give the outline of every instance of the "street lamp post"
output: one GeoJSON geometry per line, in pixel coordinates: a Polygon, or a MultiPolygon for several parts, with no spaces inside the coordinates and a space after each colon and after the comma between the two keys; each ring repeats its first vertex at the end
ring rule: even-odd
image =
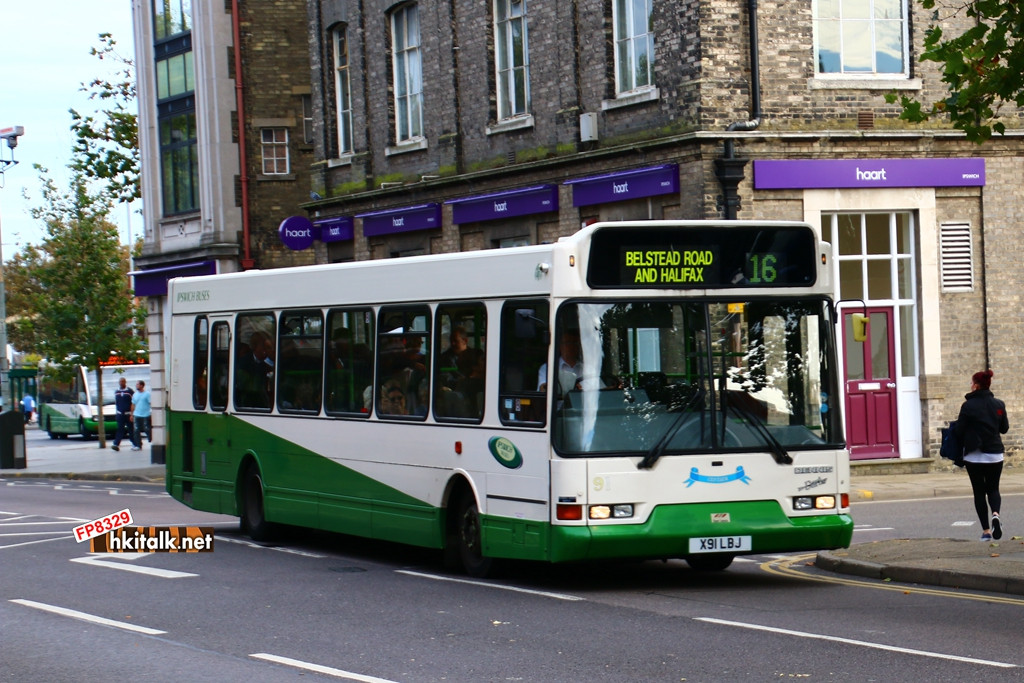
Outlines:
{"type": "MultiPolygon", "coordinates": [[[[7,410],[15,410],[13,399],[10,388],[10,370],[7,352],[6,307],[6,298],[3,269],[2,238],[0,236],[0,407],[7,410]]],[[[18,143],[18,138],[24,134],[24,128],[20,126],[13,126],[0,129],[0,139],[6,140],[6,145],[10,152],[10,159],[5,159],[0,155],[0,180],[5,171],[18,163],[14,158],[14,149],[18,143]]],[[[4,184],[0,182],[0,188],[4,184]]]]}

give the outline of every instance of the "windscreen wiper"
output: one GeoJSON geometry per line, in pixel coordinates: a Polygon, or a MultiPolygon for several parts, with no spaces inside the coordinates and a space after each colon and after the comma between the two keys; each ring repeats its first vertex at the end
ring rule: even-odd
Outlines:
{"type": "Polygon", "coordinates": [[[678,414],[658,441],[638,464],[637,469],[650,469],[664,453],[682,425],[686,417],[692,413],[692,409],[703,399],[706,393],[703,388],[698,388],[692,397],[683,405],[678,414]]]}
{"type": "Polygon", "coordinates": [[[774,459],[779,464],[785,465],[792,464],[793,460],[784,447],[774,436],[763,421],[754,413],[740,405],[729,401],[727,394],[723,393],[723,402],[727,407],[735,412],[749,424],[753,426],[754,430],[760,435],[769,446],[774,459]]]}

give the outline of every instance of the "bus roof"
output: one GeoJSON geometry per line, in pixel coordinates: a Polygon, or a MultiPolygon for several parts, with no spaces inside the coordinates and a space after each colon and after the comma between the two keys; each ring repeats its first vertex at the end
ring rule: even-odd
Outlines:
{"type": "Polygon", "coordinates": [[[555,293],[569,296],[586,290],[587,251],[594,233],[605,228],[700,227],[725,230],[752,227],[811,227],[805,223],[778,221],[645,221],[597,222],[551,244],[317,265],[178,278],[168,281],[168,295],[172,313],[181,314],[267,308],[305,306],[312,308],[377,303],[383,304],[420,300],[454,300],[496,297],[543,296],[555,293]]]}

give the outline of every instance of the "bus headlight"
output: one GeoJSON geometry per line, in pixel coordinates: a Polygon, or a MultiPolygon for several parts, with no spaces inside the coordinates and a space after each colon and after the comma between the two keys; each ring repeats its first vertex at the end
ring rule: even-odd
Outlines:
{"type": "Polygon", "coordinates": [[[803,496],[794,498],[794,509],[799,510],[807,510],[816,509],[820,510],[835,509],[836,505],[836,500],[835,496],[829,495],[821,496],[803,496]]]}
{"type": "Polygon", "coordinates": [[[594,505],[589,508],[589,519],[600,520],[612,518],[619,519],[631,518],[634,513],[634,508],[632,504],[618,504],[614,505],[594,505]]]}

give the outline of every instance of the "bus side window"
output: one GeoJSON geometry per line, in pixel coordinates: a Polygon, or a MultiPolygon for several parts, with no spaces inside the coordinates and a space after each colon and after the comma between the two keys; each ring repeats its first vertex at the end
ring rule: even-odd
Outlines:
{"type": "Polygon", "coordinates": [[[365,417],[369,415],[373,402],[374,317],[371,309],[361,309],[347,310],[333,309],[328,312],[327,323],[328,346],[325,361],[325,375],[324,404],[327,415],[344,414],[365,417]]]}
{"type": "Polygon", "coordinates": [[[204,317],[198,317],[195,322],[194,335],[193,366],[193,407],[198,410],[205,410],[207,405],[208,385],[209,340],[208,333],[209,329],[208,320],[204,317]]]}
{"type": "Polygon", "coordinates": [[[435,327],[436,353],[434,383],[434,415],[438,420],[463,419],[479,421],[483,418],[486,366],[486,310],[481,303],[444,305],[437,308],[435,327]]]}
{"type": "Polygon", "coordinates": [[[234,408],[264,411],[269,411],[274,403],[274,368],[276,360],[275,342],[276,340],[274,316],[268,312],[258,314],[241,314],[237,316],[235,328],[235,373],[233,386],[234,408]]]}
{"type": "Polygon", "coordinates": [[[213,323],[211,338],[212,336],[210,367],[210,405],[213,410],[220,411],[226,410],[228,398],[230,345],[230,329],[227,322],[222,321],[213,323]]]}
{"type": "Polygon", "coordinates": [[[380,323],[378,327],[377,380],[378,395],[376,406],[379,415],[394,416],[412,416],[424,419],[428,411],[429,393],[430,332],[429,327],[430,312],[426,306],[384,307],[380,312],[380,323]]]}
{"type": "Polygon", "coordinates": [[[546,423],[547,411],[547,390],[538,390],[538,374],[546,364],[550,339],[549,314],[549,303],[543,300],[507,301],[501,313],[499,392],[499,415],[502,423],[507,425],[542,426],[546,423]]]}
{"type": "Polygon", "coordinates": [[[278,385],[277,406],[280,412],[319,414],[321,402],[323,362],[323,321],[320,311],[286,312],[281,314],[279,329],[278,357],[276,371],[278,385]]]}

